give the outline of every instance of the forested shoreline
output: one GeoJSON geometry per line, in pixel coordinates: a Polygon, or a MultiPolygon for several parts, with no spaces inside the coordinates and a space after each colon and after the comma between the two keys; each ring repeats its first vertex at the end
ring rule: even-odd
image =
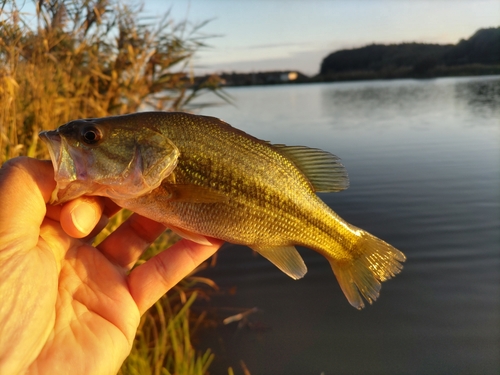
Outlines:
{"type": "Polygon", "coordinates": [[[333,52],[323,59],[318,76],[313,77],[317,80],[329,81],[334,80],[386,78],[410,78],[467,75],[500,74],[500,27],[495,28],[480,29],[468,39],[462,40],[455,45],[451,44],[443,45],[438,44],[408,43],[386,45],[380,44],[374,44],[358,48],[333,52]]]}

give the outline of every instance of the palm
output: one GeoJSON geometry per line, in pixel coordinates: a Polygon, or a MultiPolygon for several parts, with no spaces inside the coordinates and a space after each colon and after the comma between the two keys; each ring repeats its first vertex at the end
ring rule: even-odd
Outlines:
{"type": "MultiPolygon", "coordinates": [[[[125,275],[98,250],[80,240],[74,239],[66,235],[57,221],[46,219],[41,228],[40,239],[37,248],[27,254],[22,261],[24,270],[17,285],[25,286],[27,280],[38,280],[30,286],[37,288],[31,292],[35,309],[42,307],[43,314],[34,315],[30,321],[32,342],[25,342],[25,350],[41,345],[41,353],[30,366],[35,373],[51,373],[56,362],[60,373],[90,374],[103,373],[113,374],[117,372],[116,365],[123,361],[130,348],[140,316],[138,308],[129,292],[125,275]],[[46,305],[52,308],[43,309],[46,305]]],[[[25,294],[20,289],[18,293],[25,294]]]]}

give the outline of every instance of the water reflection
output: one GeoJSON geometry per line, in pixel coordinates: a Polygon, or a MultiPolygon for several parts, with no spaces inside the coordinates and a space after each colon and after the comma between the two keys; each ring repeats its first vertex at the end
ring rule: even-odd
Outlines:
{"type": "MultiPolygon", "coordinates": [[[[429,121],[430,117],[438,117],[455,104],[458,111],[466,110],[472,116],[479,116],[484,119],[492,119],[493,116],[500,117],[500,80],[498,76],[489,77],[453,79],[413,80],[381,81],[345,83],[341,83],[334,85],[325,85],[322,90],[321,105],[323,114],[331,119],[331,123],[338,129],[353,128],[380,128],[396,127],[401,124],[400,114],[406,114],[405,126],[408,122],[415,126],[424,127],[434,121],[429,121]],[[469,108],[464,109],[461,102],[466,103],[469,108]],[[435,106],[438,101],[441,105],[435,106]]],[[[491,121],[487,122],[476,122],[475,125],[499,125],[491,121]]],[[[444,114],[449,116],[448,112],[444,114]]]]}
{"type": "Polygon", "coordinates": [[[499,120],[500,125],[500,79],[496,76],[492,77],[484,77],[483,79],[469,80],[462,82],[458,82],[455,86],[455,96],[457,100],[462,101],[467,104],[474,116],[479,116],[482,118],[490,118],[495,115],[499,120]]]}
{"type": "Polygon", "coordinates": [[[323,87],[322,104],[323,114],[332,118],[336,127],[368,127],[373,130],[375,126],[385,128],[399,126],[400,118],[395,114],[404,113],[410,118],[420,117],[422,108],[428,106],[427,102],[434,100],[437,96],[443,97],[437,84],[430,82],[424,84],[411,80],[399,81],[395,84],[389,84],[385,81],[365,83],[346,83],[342,85],[332,85],[323,87]],[[414,105],[415,101],[420,102],[418,106],[414,105]]]}

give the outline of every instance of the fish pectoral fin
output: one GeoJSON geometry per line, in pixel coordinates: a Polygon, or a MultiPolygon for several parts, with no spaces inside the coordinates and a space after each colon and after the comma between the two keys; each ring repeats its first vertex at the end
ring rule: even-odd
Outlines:
{"type": "Polygon", "coordinates": [[[280,144],[271,145],[279,152],[292,161],[304,174],[310,182],[316,192],[337,192],[347,189],[349,185],[349,181],[347,172],[345,168],[341,163],[338,157],[328,152],[319,149],[311,148],[304,146],[288,146],[280,144]]]}
{"type": "Polygon", "coordinates": [[[172,172],[162,181],[167,182],[172,185],[175,185],[176,183],[176,177],[175,172],[172,172]]]}
{"type": "Polygon", "coordinates": [[[170,194],[170,200],[178,202],[201,203],[216,203],[227,202],[229,199],[229,197],[222,193],[207,187],[189,184],[167,184],[166,189],[170,194]]]}
{"type": "Polygon", "coordinates": [[[254,250],[271,262],[287,275],[294,279],[300,279],[306,274],[307,268],[302,258],[294,246],[285,246],[275,247],[267,246],[249,246],[254,250]]]}
{"type": "Polygon", "coordinates": [[[213,245],[206,237],[200,234],[196,233],[183,229],[173,226],[168,225],[168,228],[183,238],[187,239],[191,241],[202,245],[206,245],[210,246],[213,245]]]}

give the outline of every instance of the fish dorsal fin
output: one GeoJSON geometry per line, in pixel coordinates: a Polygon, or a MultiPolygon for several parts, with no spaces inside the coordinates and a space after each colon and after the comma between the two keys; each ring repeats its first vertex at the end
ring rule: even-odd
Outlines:
{"type": "Polygon", "coordinates": [[[280,153],[291,160],[304,174],[308,179],[316,192],[336,192],[347,189],[349,185],[349,181],[347,172],[345,168],[341,163],[338,157],[328,152],[319,149],[311,148],[304,146],[289,146],[278,144],[273,146],[280,153]]]}
{"type": "Polygon", "coordinates": [[[271,262],[287,275],[294,279],[299,279],[303,277],[307,271],[307,268],[302,258],[294,246],[283,246],[279,247],[273,246],[251,246],[252,249],[260,254],[271,262]]]}
{"type": "Polygon", "coordinates": [[[190,184],[169,184],[164,187],[170,194],[169,200],[180,202],[201,203],[214,203],[227,202],[229,199],[229,197],[222,193],[212,189],[206,187],[190,184]]]}

